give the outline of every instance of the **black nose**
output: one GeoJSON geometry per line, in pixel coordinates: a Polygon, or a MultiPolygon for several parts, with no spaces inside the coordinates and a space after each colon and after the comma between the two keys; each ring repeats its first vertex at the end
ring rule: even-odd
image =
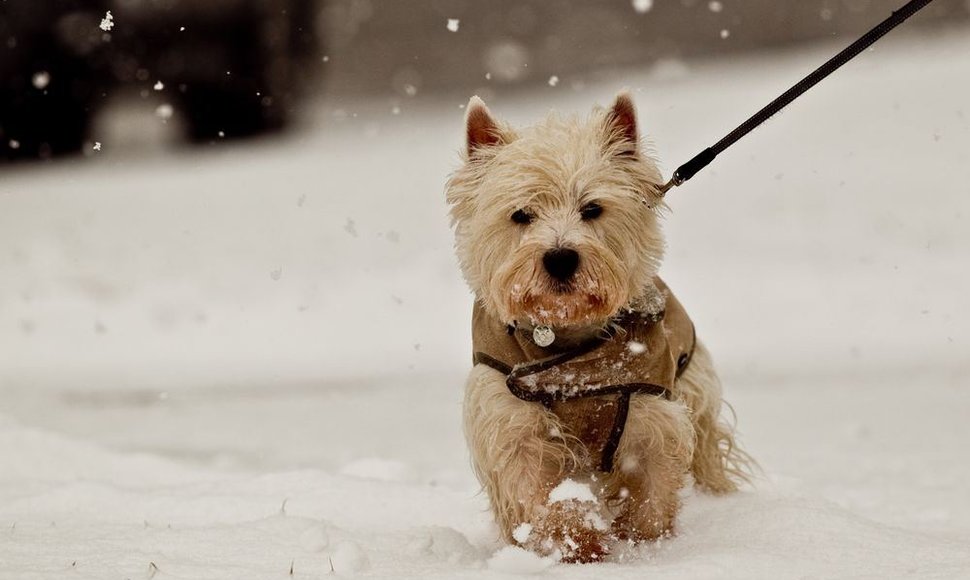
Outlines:
{"type": "Polygon", "coordinates": [[[579,263],[579,254],[574,250],[566,248],[556,248],[545,253],[543,257],[543,265],[551,277],[561,282],[566,282],[571,278],[576,271],[579,263]]]}

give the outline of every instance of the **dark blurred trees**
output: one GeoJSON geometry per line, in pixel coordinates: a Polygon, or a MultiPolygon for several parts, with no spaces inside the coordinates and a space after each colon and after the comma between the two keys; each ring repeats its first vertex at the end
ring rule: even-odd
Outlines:
{"type": "Polygon", "coordinates": [[[291,116],[297,98],[306,86],[307,70],[302,60],[315,57],[320,47],[316,28],[317,0],[16,0],[0,3],[0,159],[43,158],[81,150],[93,115],[113,95],[128,92],[147,94],[158,81],[167,88],[172,107],[184,116],[190,140],[199,142],[246,137],[283,128],[291,116]],[[100,24],[110,9],[115,26],[100,24]]]}

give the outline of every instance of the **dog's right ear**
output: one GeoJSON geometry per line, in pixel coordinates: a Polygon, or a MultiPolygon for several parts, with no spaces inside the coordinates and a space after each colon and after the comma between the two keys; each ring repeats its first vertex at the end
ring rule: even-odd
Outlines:
{"type": "Polygon", "coordinates": [[[469,158],[473,157],[476,152],[484,148],[508,143],[507,137],[488,109],[484,102],[477,96],[472,96],[467,105],[465,121],[466,127],[466,153],[469,158]]]}

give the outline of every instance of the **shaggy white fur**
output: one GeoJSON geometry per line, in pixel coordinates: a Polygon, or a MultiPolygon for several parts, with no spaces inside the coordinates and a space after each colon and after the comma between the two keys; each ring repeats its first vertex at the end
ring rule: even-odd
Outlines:
{"type": "MultiPolygon", "coordinates": [[[[482,101],[473,96],[466,112],[467,146],[461,166],[448,180],[447,197],[456,230],[456,248],[464,275],[485,310],[507,324],[552,326],[566,341],[580,341],[599,334],[620,309],[649,299],[665,247],[659,219],[665,207],[657,188],[662,175],[640,145],[633,102],[624,92],[609,109],[595,109],[589,118],[550,116],[534,127],[519,131],[495,120],[482,101]],[[548,251],[562,248],[574,249],[580,259],[568,284],[551,276],[542,259],[548,251]],[[600,211],[588,212],[593,203],[600,211]]],[[[691,473],[700,488],[716,493],[732,492],[748,471],[750,460],[735,444],[732,428],[721,419],[721,388],[707,349],[698,344],[691,362],[676,384],[670,400],[634,395],[612,473],[597,473],[581,440],[564,426],[555,413],[541,404],[522,400],[510,393],[503,374],[481,364],[473,368],[466,386],[464,422],[474,468],[490,498],[493,511],[506,541],[571,561],[596,561],[608,554],[611,539],[649,540],[671,533],[679,506],[678,493],[691,473]],[[567,478],[587,478],[598,501],[550,501],[549,493],[567,478]],[[515,535],[524,523],[532,530],[526,539],[515,535]]]]}

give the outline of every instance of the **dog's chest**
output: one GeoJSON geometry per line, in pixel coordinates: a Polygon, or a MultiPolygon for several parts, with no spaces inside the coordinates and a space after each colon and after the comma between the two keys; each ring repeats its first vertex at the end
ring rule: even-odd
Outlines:
{"type": "Polygon", "coordinates": [[[695,345],[694,327],[684,310],[660,279],[654,282],[666,294],[666,309],[652,314],[632,309],[627,316],[615,318],[616,326],[602,336],[581,345],[564,349],[540,347],[531,340],[531,333],[513,329],[491,316],[477,302],[473,314],[474,363],[489,366],[506,376],[506,383],[511,393],[520,399],[544,405],[557,416],[565,435],[582,443],[592,461],[599,461],[600,471],[611,471],[614,457],[622,437],[633,396],[650,396],[667,399],[672,397],[677,377],[686,369],[695,345]]]}
{"type": "Polygon", "coordinates": [[[599,462],[607,449],[611,444],[611,438],[616,428],[617,415],[620,411],[620,406],[618,402],[620,395],[594,397],[554,402],[549,409],[555,413],[568,435],[575,437],[580,441],[590,461],[599,462]]]}

